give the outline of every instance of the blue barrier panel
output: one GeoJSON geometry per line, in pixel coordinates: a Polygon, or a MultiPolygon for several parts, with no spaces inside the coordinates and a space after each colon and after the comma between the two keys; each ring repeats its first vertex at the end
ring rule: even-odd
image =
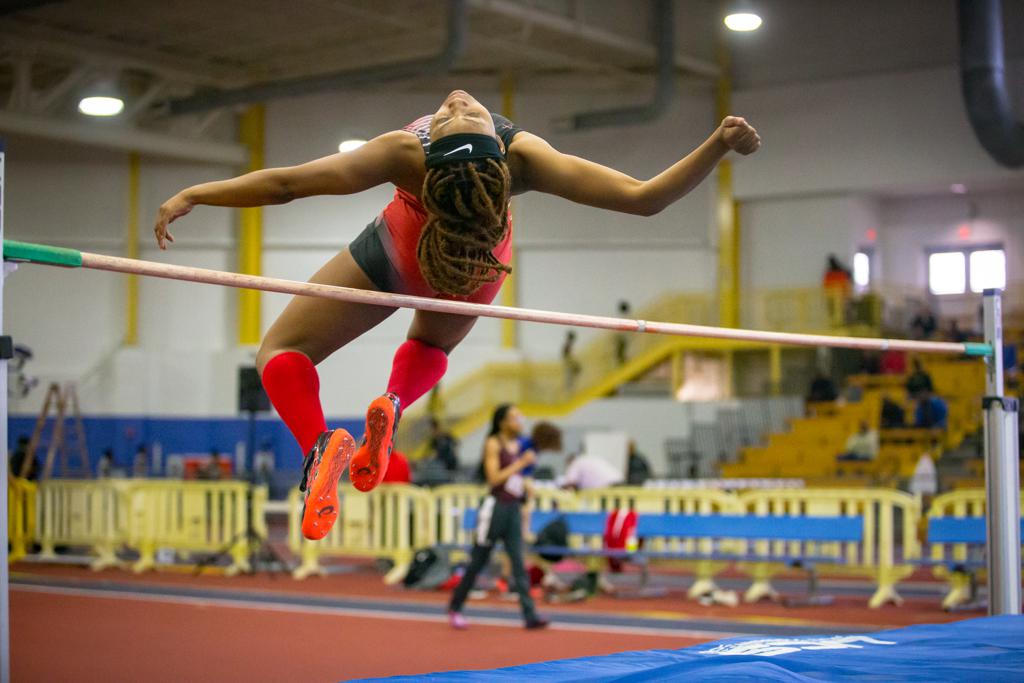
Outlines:
{"type": "MultiPolygon", "coordinates": [[[[928,542],[933,543],[961,543],[982,544],[986,543],[986,519],[981,517],[971,518],[944,518],[930,518],[928,526],[928,542]]],[[[1024,533],[1024,518],[1021,522],[1022,535],[1024,533]]]]}
{"type": "Polygon", "coordinates": [[[863,519],[859,517],[771,516],[695,515],[678,515],[666,514],[646,515],[640,514],[638,521],[638,537],[654,536],[688,538],[770,539],[796,541],[841,541],[860,542],[863,532],[863,519]]]}

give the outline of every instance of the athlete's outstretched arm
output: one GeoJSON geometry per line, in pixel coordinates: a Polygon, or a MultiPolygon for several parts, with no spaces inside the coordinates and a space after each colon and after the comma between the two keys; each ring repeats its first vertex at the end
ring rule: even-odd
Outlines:
{"type": "Polygon", "coordinates": [[[186,214],[196,205],[235,207],[251,207],[286,203],[296,198],[330,194],[339,195],[356,193],[387,182],[395,182],[408,168],[407,158],[410,153],[422,156],[415,138],[404,132],[399,131],[384,134],[349,152],[336,154],[295,166],[259,170],[228,180],[205,183],[187,188],[168,200],[160,207],[154,229],[158,246],[165,250],[167,242],[174,242],[173,236],[166,230],[169,223],[186,214]]]}
{"type": "Polygon", "coordinates": [[[578,203],[621,212],[649,216],[657,213],[684,196],[700,183],[731,149],[745,155],[755,152],[760,145],[760,136],[742,117],[725,117],[719,128],[700,146],[684,158],[653,178],[642,181],[615,170],[593,162],[557,151],[543,139],[531,134],[519,134],[512,150],[522,161],[524,188],[560,196],[578,203]]]}

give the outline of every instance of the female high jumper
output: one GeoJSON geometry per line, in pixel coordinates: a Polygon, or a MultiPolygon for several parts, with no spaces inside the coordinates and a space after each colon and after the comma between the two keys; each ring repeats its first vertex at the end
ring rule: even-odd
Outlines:
{"type": "MultiPolygon", "coordinates": [[[[286,203],[305,196],[354,194],[389,182],[397,188],[393,200],[348,247],[336,255],[311,278],[314,283],[490,304],[511,268],[512,228],[509,212],[510,196],[532,190],[556,195],[577,203],[648,217],[669,206],[695,188],[730,150],[749,155],[760,147],[760,136],[743,118],[729,116],[695,151],[654,177],[644,182],[591,161],[557,151],[543,139],[494,114],[464,90],[451,91],[434,114],[421,117],[401,130],[384,133],[357,149],[291,167],[259,170],[233,179],[200,184],[179,192],[160,207],[154,230],[160,249],[175,241],[167,226],[197,205],[249,207],[286,203]]],[[[384,476],[401,412],[437,384],[446,371],[448,355],[474,327],[473,317],[416,310],[406,341],[396,351],[386,393],[369,403],[365,436],[358,448],[347,430],[327,430],[320,398],[316,365],[390,316],[394,308],[296,296],[269,329],[257,353],[256,364],[270,400],[306,454],[301,488],[305,491],[302,531],[307,538],[322,539],[338,516],[337,482],[347,466],[354,487],[370,492],[384,476]]]]}

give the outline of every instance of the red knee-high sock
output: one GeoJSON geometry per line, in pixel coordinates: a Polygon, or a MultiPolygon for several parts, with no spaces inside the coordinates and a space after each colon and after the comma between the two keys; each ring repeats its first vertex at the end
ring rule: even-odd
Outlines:
{"type": "Polygon", "coordinates": [[[406,409],[438,383],[447,369],[447,355],[443,350],[416,340],[408,340],[399,347],[394,357],[392,370],[388,385],[387,391],[398,396],[402,409],[406,409]]]}
{"type": "Polygon", "coordinates": [[[309,358],[302,353],[290,351],[275,355],[264,367],[262,375],[263,385],[273,405],[298,442],[304,454],[310,450],[318,437],[327,428],[319,396],[319,378],[315,367],[309,358]]]}

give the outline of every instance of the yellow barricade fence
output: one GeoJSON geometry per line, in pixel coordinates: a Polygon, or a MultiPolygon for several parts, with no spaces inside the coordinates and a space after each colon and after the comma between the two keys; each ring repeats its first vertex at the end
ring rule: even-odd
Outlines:
{"type": "MultiPolygon", "coordinates": [[[[957,518],[984,518],[986,514],[985,489],[976,488],[957,490],[936,496],[932,501],[927,514],[927,519],[952,517],[957,518]]],[[[946,565],[940,564],[933,568],[934,575],[947,580],[949,589],[942,603],[943,608],[948,609],[971,600],[972,595],[971,576],[968,572],[951,571],[946,565]]],[[[930,559],[936,562],[962,562],[968,559],[968,544],[934,543],[929,542],[930,559]]],[[[1024,503],[1024,491],[1022,491],[1022,503],[1024,503]]]]}
{"type": "Polygon", "coordinates": [[[38,498],[38,539],[41,545],[40,558],[56,559],[55,545],[87,546],[96,557],[90,566],[97,570],[117,564],[116,550],[123,541],[128,502],[126,496],[129,484],[125,481],[113,480],[94,481],[86,480],[50,480],[39,485],[38,498]]]}
{"type": "Polygon", "coordinates": [[[301,519],[303,495],[297,488],[289,493],[289,548],[301,557],[301,565],[292,572],[295,579],[303,579],[313,574],[323,575],[327,573],[318,560],[322,557],[331,556],[369,557],[390,560],[395,564],[386,581],[393,582],[403,577],[417,549],[436,543],[431,522],[431,497],[428,490],[405,484],[384,484],[365,494],[354,490],[347,482],[339,485],[340,511],[339,519],[329,534],[319,541],[308,541],[301,536],[301,519]]]}
{"type": "MultiPolygon", "coordinates": [[[[713,489],[651,489],[636,487],[615,487],[579,492],[577,508],[582,511],[599,511],[610,512],[616,509],[634,509],[641,517],[644,513],[701,515],[720,514],[737,514],[740,510],[739,502],[735,494],[713,489]]],[[[714,580],[716,575],[728,568],[731,562],[715,560],[698,559],[694,560],[671,560],[670,564],[682,567],[694,573],[696,579],[688,591],[688,596],[694,599],[719,589],[714,580]]],[[[713,539],[670,539],[650,538],[645,541],[645,550],[701,554],[710,554],[713,549],[713,539]]],[[[601,536],[594,536],[583,547],[601,548],[603,541],[601,536]]]]}
{"type": "MultiPolygon", "coordinates": [[[[882,489],[792,489],[749,491],[739,495],[740,512],[753,515],[830,516],[862,517],[863,533],[861,542],[751,541],[746,551],[755,555],[785,554],[833,557],[842,561],[828,569],[837,573],[871,577],[876,583],[876,590],[869,602],[869,607],[876,608],[888,602],[902,603],[896,589],[897,582],[913,573],[913,567],[908,561],[921,556],[917,533],[917,521],[921,515],[918,498],[899,491],[882,489]]],[[[755,562],[749,566],[754,581],[745,598],[753,600],[775,593],[770,584],[771,577],[785,568],[781,563],[755,562]]]]}
{"type": "Polygon", "coordinates": [[[8,482],[8,535],[10,546],[8,557],[8,562],[15,562],[26,555],[30,546],[35,541],[37,485],[31,481],[9,475],[8,482]]]}
{"type": "MultiPolygon", "coordinates": [[[[155,567],[157,549],[166,549],[185,552],[227,552],[232,561],[225,573],[230,576],[250,569],[248,558],[249,550],[246,522],[248,483],[237,481],[184,482],[180,481],[140,480],[131,488],[131,507],[128,531],[128,543],[139,551],[140,557],[133,568],[138,573],[155,567]]],[[[263,497],[254,495],[253,517],[260,518],[264,517],[262,509],[255,509],[263,497]]]]}
{"type": "Polygon", "coordinates": [[[487,491],[485,485],[467,484],[455,484],[437,487],[431,491],[432,518],[435,530],[435,541],[440,544],[451,545],[471,545],[473,536],[471,532],[462,530],[463,514],[465,510],[478,508],[487,491]]]}

